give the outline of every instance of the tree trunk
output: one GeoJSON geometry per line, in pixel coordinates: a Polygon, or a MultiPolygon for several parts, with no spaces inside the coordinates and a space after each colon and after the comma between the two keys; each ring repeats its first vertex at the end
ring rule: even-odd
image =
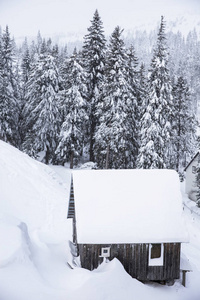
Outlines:
{"type": "Polygon", "coordinates": [[[110,147],[108,144],[107,148],[106,157],[106,164],[105,168],[108,169],[109,167],[109,157],[110,151],[110,147]]]}
{"type": "Polygon", "coordinates": [[[74,156],[74,152],[72,150],[70,157],[70,169],[73,169],[73,162],[74,156]]]}
{"type": "Polygon", "coordinates": [[[50,153],[49,147],[47,146],[45,157],[45,164],[48,164],[49,163],[50,153]]]}
{"type": "Polygon", "coordinates": [[[90,156],[90,161],[94,162],[94,126],[93,123],[91,127],[90,138],[90,148],[89,152],[90,156]]]}

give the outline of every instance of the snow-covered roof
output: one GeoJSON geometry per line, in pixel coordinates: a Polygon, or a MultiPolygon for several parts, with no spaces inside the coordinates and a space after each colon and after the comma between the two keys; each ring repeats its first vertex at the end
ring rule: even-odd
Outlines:
{"type": "Polygon", "coordinates": [[[178,175],[175,171],[169,170],[78,170],[73,172],[74,193],[78,243],[99,244],[124,243],[150,243],[173,242],[187,242],[187,235],[182,221],[182,202],[178,175]]]}

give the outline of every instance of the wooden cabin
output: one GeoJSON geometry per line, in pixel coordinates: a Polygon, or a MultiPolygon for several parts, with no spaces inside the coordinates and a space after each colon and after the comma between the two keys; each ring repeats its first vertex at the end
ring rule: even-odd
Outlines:
{"type": "Polygon", "coordinates": [[[68,218],[73,218],[73,235],[72,252],[74,256],[80,256],[81,267],[91,270],[96,268],[105,260],[111,260],[116,257],[123,265],[126,271],[133,277],[143,281],[171,281],[180,277],[180,259],[181,243],[187,241],[187,236],[182,221],[182,203],[180,191],[179,179],[177,173],[171,170],[78,170],[73,172],[72,176],[70,196],[68,212],[68,218]]]}
{"type": "Polygon", "coordinates": [[[197,192],[196,175],[196,171],[197,167],[200,157],[200,155],[198,151],[194,157],[193,157],[184,170],[185,172],[185,191],[188,196],[190,200],[196,201],[197,199],[197,192]]]}

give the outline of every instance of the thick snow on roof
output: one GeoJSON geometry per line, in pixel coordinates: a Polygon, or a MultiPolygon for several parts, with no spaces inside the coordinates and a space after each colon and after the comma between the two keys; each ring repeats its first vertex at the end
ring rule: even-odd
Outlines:
{"type": "Polygon", "coordinates": [[[175,171],[169,170],[80,170],[73,173],[74,192],[78,243],[93,243],[100,244],[123,243],[142,243],[183,242],[187,241],[187,235],[182,220],[182,202],[178,175],[175,171]]]}

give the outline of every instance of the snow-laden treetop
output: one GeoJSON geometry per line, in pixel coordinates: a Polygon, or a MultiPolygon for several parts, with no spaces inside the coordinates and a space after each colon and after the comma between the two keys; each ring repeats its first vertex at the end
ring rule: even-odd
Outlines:
{"type": "Polygon", "coordinates": [[[174,242],[187,242],[188,237],[182,219],[182,203],[179,179],[177,173],[171,170],[143,170],[78,170],[73,172],[73,177],[78,243],[99,244],[124,243],[151,243],[174,242]]]}

